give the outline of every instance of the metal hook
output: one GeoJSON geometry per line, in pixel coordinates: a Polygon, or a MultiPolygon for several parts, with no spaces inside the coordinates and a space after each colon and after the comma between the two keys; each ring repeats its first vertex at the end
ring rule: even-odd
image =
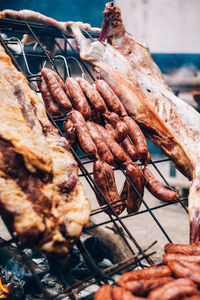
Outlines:
{"type": "Polygon", "coordinates": [[[91,41],[96,41],[97,39],[92,37],[92,36],[89,32],[82,28],[80,28],[82,32],[83,32],[88,36],[91,41]]]}
{"type": "MultiPolygon", "coordinates": [[[[53,62],[56,58],[60,58],[63,59],[64,63],[67,73],[67,77],[70,77],[69,69],[67,61],[65,57],[61,55],[56,55],[53,60],[53,62]]],[[[53,69],[53,66],[52,67],[53,69]]]]}
{"type": "Polygon", "coordinates": [[[6,39],[9,41],[14,40],[12,41],[17,41],[20,47],[23,57],[26,68],[28,73],[33,76],[37,76],[39,74],[34,74],[30,71],[29,66],[27,61],[26,56],[24,49],[24,45],[22,43],[18,38],[13,37],[6,39]]]}
{"type": "Polygon", "coordinates": [[[75,60],[81,70],[82,74],[82,78],[85,78],[86,76],[86,75],[81,65],[81,64],[78,59],[77,59],[74,57],[70,56],[66,58],[66,60],[71,59],[75,60]]]}

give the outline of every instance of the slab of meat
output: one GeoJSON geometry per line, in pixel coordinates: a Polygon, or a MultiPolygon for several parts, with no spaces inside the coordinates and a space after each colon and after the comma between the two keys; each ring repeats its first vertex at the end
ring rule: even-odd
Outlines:
{"type": "Polygon", "coordinates": [[[199,240],[200,230],[199,231],[200,213],[200,136],[200,117],[199,113],[183,101],[174,95],[164,82],[161,72],[153,61],[147,49],[142,45],[135,42],[131,36],[127,34],[121,22],[120,11],[113,3],[107,4],[108,10],[108,14],[105,13],[106,20],[103,24],[103,30],[101,35],[101,39],[106,36],[112,46],[108,43],[104,43],[97,41],[92,42],[84,38],[78,25],[74,23],[70,27],[74,35],[81,58],[94,66],[97,71],[100,71],[101,76],[109,85],[114,91],[123,104],[127,112],[140,126],[147,137],[175,162],[176,167],[186,176],[190,179],[193,179],[190,189],[189,198],[190,226],[190,242],[192,243],[199,240]],[[112,24],[112,32],[110,32],[109,21],[109,17],[112,24]]]}
{"type": "Polygon", "coordinates": [[[48,120],[42,100],[31,90],[25,77],[13,66],[10,58],[5,52],[2,46],[0,46],[0,118],[1,122],[0,131],[0,203],[1,213],[13,229],[18,235],[20,241],[26,246],[51,254],[58,254],[67,257],[74,241],[80,236],[83,226],[87,223],[90,213],[90,205],[82,186],[78,178],[78,171],[77,164],[69,150],[69,146],[65,138],[61,137],[56,130],[48,120]]]}

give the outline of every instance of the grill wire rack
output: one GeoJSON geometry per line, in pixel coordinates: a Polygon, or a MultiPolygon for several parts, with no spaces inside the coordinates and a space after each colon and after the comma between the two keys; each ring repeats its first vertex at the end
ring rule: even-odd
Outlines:
{"type": "MultiPolygon", "coordinates": [[[[68,64],[69,59],[73,60],[78,63],[82,74],[86,74],[90,81],[94,81],[95,77],[89,66],[80,60],[73,44],[73,38],[69,37],[55,28],[44,25],[21,21],[8,19],[0,19],[0,41],[6,51],[10,56],[14,64],[18,70],[22,71],[27,78],[31,87],[38,92],[36,81],[41,79],[38,73],[44,64],[48,64],[53,69],[61,76],[57,61],[62,62],[63,66],[62,79],[66,79],[70,74],[71,70],[68,64]],[[44,36],[54,38],[60,38],[62,43],[56,42],[57,47],[60,54],[53,58],[40,41],[39,37],[44,36]],[[35,50],[31,51],[29,47],[24,47],[21,43],[20,39],[24,33],[33,35],[38,44],[35,50]],[[37,60],[38,70],[34,75],[30,70],[29,63],[31,59],[37,60]],[[12,50],[12,47],[17,45],[20,50],[16,52],[12,50]]],[[[154,252],[147,254],[147,252],[155,242],[145,250],[131,232],[125,222],[128,218],[134,218],[134,216],[148,214],[169,243],[173,242],[160,220],[156,216],[155,211],[174,204],[175,203],[161,203],[152,207],[143,199],[127,176],[123,165],[118,165],[114,168],[115,172],[120,172],[130,183],[140,198],[143,204],[143,208],[136,213],[120,216],[118,216],[102,194],[93,180],[92,176],[91,165],[95,162],[93,158],[82,153],[78,154],[72,148],[71,150],[77,162],[78,162],[80,179],[84,178],[94,195],[98,192],[104,199],[107,204],[101,207],[92,210],[91,215],[95,221],[97,216],[98,221],[91,225],[86,226],[85,231],[93,228],[111,224],[126,244],[132,253],[132,257],[108,268],[102,271],[97,265],[92,257],[80,239],[77,241],[76,245],[82,254],[88,267],[92,270],[93,275],[81,281],[79,280],[69,287],[63,286],[62,295],[67,296],[71,299],[76,299],[75,295],[86,287],[94,283],[101,285],[111,280],[111,276],[122,271],[126,271],[128,267],[142,267],[146,265],[155,265],[151,257],[154,252]],[[109,208],[114,215],[106,215],[106,220],[99,220],[101,215],[105,215],[105,210],[109,208]]],[[[4,246],[8,244],[15,243],[19,252],[32,273],[38,287],[43,294],[44,299],[62,299],[62,297],[54,297],[50,296],[43,286],[39,278],[27,260],[23,252],[23,249],[17,240],[17,237],[8,229],[13,239],[1,243],[0,247],[4,246]]],[[[173,189],[169,184],[167,180],[160,170],[160,164],[170,161],[169,158],[164,157],[156,160],[151,160],[150,164],[164,181],[165,185],[173,189]]],[[[47,111],[48,116],[51,121],[58,129],[61,135],[63,136],[61,124],[66,117],[52,118],[47,111]]],[[[180,197],[178,201],[187,215],[187,197],[180,197]]],[[[84,35],[92,40],[99,38],[97,34],[83,31],[84,35]]],[[[125,198],[114,202],[115,208],[121,200],[124,202],[125,198]]],[[[92,294],[83,299],[92,299],[92,294]]]]}

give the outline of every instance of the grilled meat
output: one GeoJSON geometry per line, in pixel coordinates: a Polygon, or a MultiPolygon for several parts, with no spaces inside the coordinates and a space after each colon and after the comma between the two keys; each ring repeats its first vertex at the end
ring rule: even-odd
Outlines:
{"type": "MultiPolygon", "coordinates": [[[[108,43],[104,43],[97,41],[92,42],[84,38],[78,25],[74,23],[69,25],[74,35],[81,58],[94,66],[97,71],[101,71],[101,76],[109,85],[114,91],[123,104],[128,114],[139,124],[146,136],[166,154],[173,160],[176,166],[184,175],[193,180],[190,188],[189,199],[190,227],[190,242],[192,243],[199,240],[200,230],[199,231],[200,213],[200,187],[200,114],[189,105],[174,95],[164,82],[161,73],[156,65],[153,61],[147,49],[133,40],[126,32],[120,20],[120,12],[113,3],[110,8],[115,7],[113,14],[117,12],[113,26],[116,29],[110,34],[108,25],[106,35],[109,42],[112,42],[112,46],[108,43]],[[120,26],[120,34],[118,34],[118,26],[120,26]]],[[[103,24],[103,32],[101,38],[105,35],[106,28],[103,24]]],[[[112,18],[112,13],[108,13],[107,18],[112,18]]]]}
{"type": "Polygon", "coordinates": [[[83,226],[88,222],[90,211],[90,205],[83,188],[78,178],[78,171],[77,164],[69,150],[69,146],[66,140],[59,135],[57,131],[48,120],[42,100],[31,90],[25,77],[13,66],[10,58],[5,52],[2,46],[0,46],[0,118],[1,122],[0,131],[0,201],[1,213],[9,224],[17,234],[22,244],[50,254],[58,254],[67,257],[74,241],[80,236],[83,226]]]}

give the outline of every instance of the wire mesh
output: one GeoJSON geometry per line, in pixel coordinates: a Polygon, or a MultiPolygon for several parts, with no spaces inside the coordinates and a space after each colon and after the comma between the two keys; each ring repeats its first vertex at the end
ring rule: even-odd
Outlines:
{"type": "MultiPolygon", "coordinates": [[[[11,57],[14,64],[18,69],[23,72],[31,84],[35,84],[35,90],[39,92],[37,88],[37,81],[40,80],[38,73],[44,64],[47,64],[59,74],[63,80],[73,72],[68,65],[69,60],[75,61],[79,66],[82,74],[86,74],[86,77],[93,81],[96,79],[89,66],[80,59],[76,50],[73,45],[73,39],[67,36],[56,29],[43,25],[14,20],[0,19],[0,29],[2,33],[7,33],[10,37],[0,38],[2,44],[11,57]],[[42,44],[39,37],[43,35],[62,39],[63,44],[55,41],[61,55],[52,56],[42,44]],[[31,51],[27,50],[20,42],[18,35],[23,33],[31,34],[34,38],[38,45],[35,50],[31,51]],[[37,73],[33,73],[29,65],[30,59],[36,59],[38,68],[37,73]],[[19,53],[12,50],[12,45],[18,45],[21,51],[19,53]],[[62,70],[57,65],[57,60],[64,65],[62,70]]],[[[174,203],[163,203],[150,207],[146,200],[141,196],[132,182],[125,172],[124,166],[118,164],[114,169],[115,172],[120,172],[125,181],[126,178],[141,200],[144,208],[135,213],[118,216],[115,212],[115,207],[121,202],[126,203],[124,198],[117,200],[111,205],[93,180],[91,167],[94,161],[94,157],[79,152],[75,152],[71,147],[71,152],[78,163],[79,169],[79,177],[84,178],[94,195],[102,197],[107,204],[92,210],[91,215],[94,219],[98,216],[105,215],[105,211],[109,209],[113,213],[106,216],[106,220],[101,220],[94,224],[86,226],[85,230],[110,224],[114,226],[115,230],[122,238],[132,253],[133,257],[112,267],[111,269],[100,270],[94,260],[81,241],[79,239],[76,244],[78,248],[83,255],[89,267],[92,271],[93,275],[86,279],[78,282],[64,290],[65,294],[74,299],[74,291],[79,292],[87,286],[96,282],[99,286],[103,283],[107,283],[108,279],[114,274],[120,271],[125,271],[128,265],[143,267],[145,259],[148,265],[155,264],[151,257],[152,253],[148,254],[146,252],[132,233],[124,221],[137,215],[149,214],[157,226],[168,242],[172,242],[170,235],[165,228],[160,220],[156,216],[155,211],[168,206],[175,205],[174,203]]],[[[168,187],[174,190],[160,170],[159,164],[171,161],[165,157],[164,158],[150,161],[150,164],[168,187]]],[[[48,116],[51,121],[58,129],[60,134],[64,137],[61,125],[62,121],[68,116],[54,118],[47,112],[48,116]]],[[[33,275],[38,285],[44,296],[44,299],[53,299],[43,287],[38,277],[25,260],[33,275]]],[[[12,239],[1,244],[0,246],[15,242],[23,258],[23,252],[15,236],[11,232],[12,239]]],[[[186,201],[188,197],[180,197],[177,201],[183,208],[187,214],[186,201]]],[[[99,36],[84,31],[84,34],[93,40],[99,36]]],[[[156,238],[152,233],[152,239],[156,238]]]]}

